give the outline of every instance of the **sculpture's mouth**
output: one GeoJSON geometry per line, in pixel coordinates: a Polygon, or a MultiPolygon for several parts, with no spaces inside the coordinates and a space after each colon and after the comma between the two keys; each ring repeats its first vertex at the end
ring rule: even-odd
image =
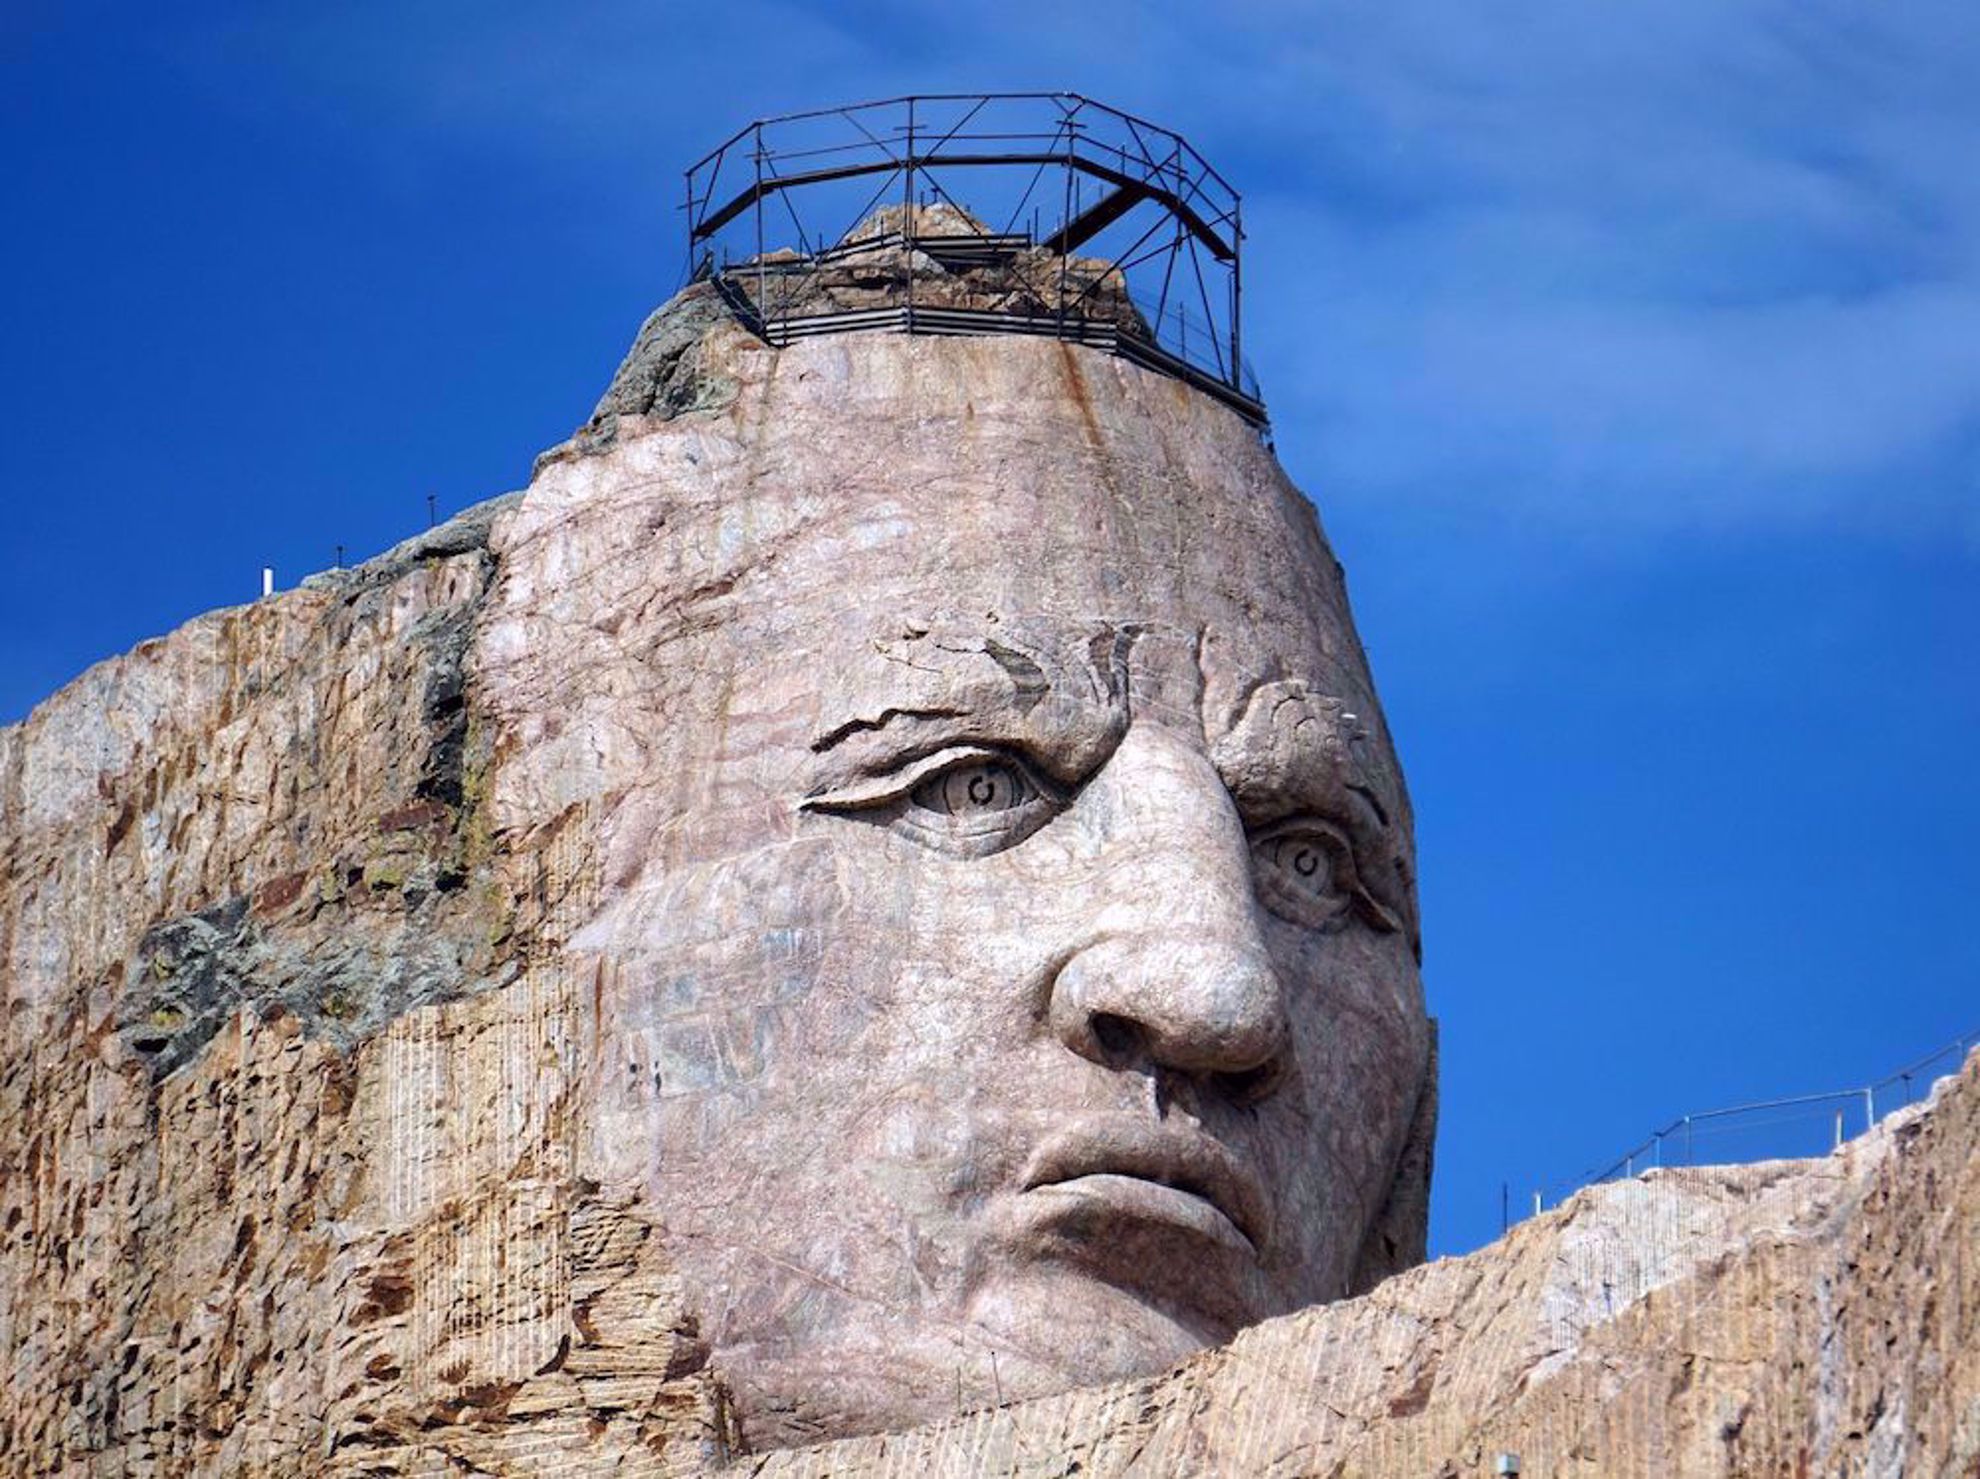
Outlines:
{"type": "Polygon", "coordinates": [[[1129,1115],[1092,1116],[1048,1139],[1029,1159],[1019,1180],[1022,1191],[1094,1199],[1144,1221],[1173,1223],[1256,1256],[1263,1253],[1268,1204],[1261,1184],[1224,1145],[1199,1131],[1152,1123],[1129,1115]]]}

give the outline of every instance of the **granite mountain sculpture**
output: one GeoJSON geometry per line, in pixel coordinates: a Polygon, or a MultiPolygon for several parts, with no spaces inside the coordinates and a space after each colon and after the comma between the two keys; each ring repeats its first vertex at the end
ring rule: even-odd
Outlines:
{"type": "MultiPolygon", "coordinates": [[[[0,1467],[23,1474],[704,1472],[766,1449],[943,1420],[918,1432],[743,1460],[760,1471],[1474,1472],[1500,1443],[1564,1473],[1967,1470],[1976,1459],[1973,1077],[1828,1163],[1667,1177],[1593,1192],[1489,1251],[1381,1280],[1421,1259],[1435,1093],[1435,1041],[1422,1009],[1408,804],[1335,565],[1310,508],[1237,413],[1176,379],[1051,339],[840,336],[769,349],[702,283],[653,316],[588,426],[542,459],[532,483],[362,566],[194,623],[91,670],[0,736],[0,920],[9,1018],[0,1076],[0,1323],[14,1360],[0,1408],[0,1467]]],[[[986,285],[905,253],[846,266],[859,292],[911,272],[918,302],[986,285]]]]}
{"type": "MultiPolygon", "coordinates": [[[[0,738],[6,773],[12,1023],[5,1105],[17,1250],[6,1293],[25,1372],[7,1428],[20,1452],[170,1469],[235,1464],[299,1443],[356,1461],[421,1423],[509,1413],[555,1381],[605,1438],[701,1455],[906,1424],[983,1402],[1156,1370],[1257,1320],[1356,1290],[1421,1256],[1435,1069],[1417,970],[1409,807],[1332,560],[1312,511],[1240,416],[1175,380],[1050,340],[844,336],[769,349],[702,283],[654,315],[587,428],[541,460],[531,486],[368,564],[192,626],[94,670],[0,738]]],[[[914,274],[920,301],[984,286],[906,253],[845,271],[914,274]]]]}

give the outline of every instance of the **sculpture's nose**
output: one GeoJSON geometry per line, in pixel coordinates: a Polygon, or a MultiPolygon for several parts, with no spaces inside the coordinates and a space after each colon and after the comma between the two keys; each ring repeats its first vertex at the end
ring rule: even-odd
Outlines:
{"type": "Polygon", "coordinates": [[[1050,1002],[1050,1023],[1062,1042],[1086,1058],[1115,1067],[1154,1066],[1194,1077],[1244,1103],[1271,1093],[1286,1068],[1290,1037],[1283,987],[1260,932],[1244,831],[1231,799],[1206,757],[1159,727],[1136,724],[1081,798],[1097,843],[1091,940],[1058,971],[1050,1002]]]}

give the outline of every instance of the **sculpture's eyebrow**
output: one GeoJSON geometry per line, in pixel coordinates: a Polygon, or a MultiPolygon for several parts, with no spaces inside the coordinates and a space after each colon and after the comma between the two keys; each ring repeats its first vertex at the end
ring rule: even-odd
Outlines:
{"type": "Polygon", "coordinates": [[[1247,824],[1255,827],[1300,814],[1318,815],[1343,826],[1355,851],[1358,875],[1378,901],[1414,933],[1414,893],[1406,813],[1398,773],[1373,717],[1364,717],[1308,680],[1292,679],[1260,683],[1247,694],[1225,732],[1210,741],[1210,755],[1247,824]]]}
{"type": "Polygon", "coordinates": [[[810,750],[822,760],[825,784],[849,775],[874,773],[946,743],[971,741],[1022,746],[1059,779],[1077,781],[1116,743],[1126,721],[1108,676],[1094,672],[1080,641],[1046,642],[1006,632],[930,626],[871,644],[870,650],[827,677],[820,728],[810,741],[810,750]]]}
{"type": "Polygon", "coordinates": [[[825,754],[858,735],[884,730],[898,721],[906,722],[963,718],[969,716],[969,709],[949,705],[915,708],[888,705],[871,717],[857,717],[847,720],[820,734],[811,741],[810,748],[814,753],[825,754]]]}
{"type": "MultiPolygon", "coordinates": [[[[1274,680],[1253,686],[1221,735],[1208,736],[1211,758],[1235,798],[1265,805],[1273,799],[1308,802],[1312,809],[1330,809],[1347,795],[1346,773],[1350,765],[1350,738],[1357,720],[1344,704],[1303,680],[1274,680]]],[[[1374,821],[1385,821],[1380,807],[1374,807],[1374,821]]]]}
{"type": "MultiPolygon", "coordinates": [[[[884,729],[897,720],[966,718],[981,710],[1029,711],[1048,695],[1052,684],[1040,664],[1026,654],[993,637],[960,638],[929,633],[911,633],[899,642],[874,644],[879,659],[899,663],[915,673],[907,682],[918,688],[942,687],[950,697],[947,701],[910,705],[884,704],[871,714],[849,718],[820,733],[811,742],[812,751],[824,754],[857,734],[884,729]],[[1001,684],[980,659],[988,657],[1004,678],[1001,684]],[[933,685],[923,675],[934,675],[945,682],[933,685]],[[918,638],[927,640],[909,651],[918,638]]],[[[871,686],[883,686],[885,681],[876,678],[871,686]]]]}
{"type": "Polygon", "coordinates": [[[1210,756],[1242,812],[1254,823],[1301,810],[1327,815],[1371,837],[1396,832],[1400,821],[1400,792],[1393,764],[1384,765],[1372,723],[1308,680],[1293,679],[1264,682],[1251,689],[1224,733],[1210,740],[1210,756]]]}

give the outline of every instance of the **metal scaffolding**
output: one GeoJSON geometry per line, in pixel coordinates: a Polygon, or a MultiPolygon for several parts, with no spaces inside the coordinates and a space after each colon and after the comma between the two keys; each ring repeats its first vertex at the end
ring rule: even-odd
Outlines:
{"type": "Polygon", "coordinates": [[[1265,407],[1241,351],[1241,204],[1236,192],[1180,135],[1073,93],[912,96],[784,115],[748,124],[686,172],[689,275],[710,281],[751,330],[778,346],[812,335],[881,329],[913,333],[1043,335],[1098,348],[1192,384],[1263,426],[1265,407]],[[967,193],[950,188],[969,170],[967,193]]]}

